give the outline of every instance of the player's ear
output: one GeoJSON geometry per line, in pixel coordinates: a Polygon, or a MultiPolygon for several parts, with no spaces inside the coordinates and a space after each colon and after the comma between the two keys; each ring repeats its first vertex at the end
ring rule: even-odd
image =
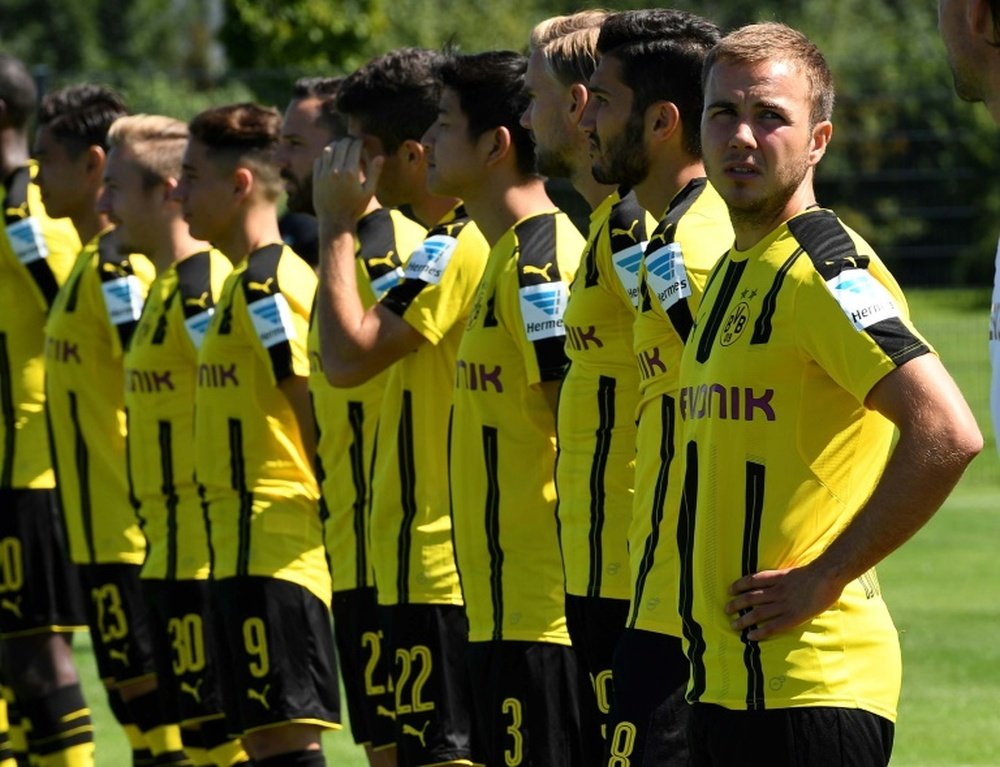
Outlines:
{"type": "Polygon", "coordinates": [[[486,151],[486,161],[487,165],[493,165],[503,160],[511,152],[513,143],[511,134],[508,128],[504,126],[499,126],[493,130],[485,132],[479,139],[480,145],[484,147],[486,151]]]}
{"type": "Polygon", "coordinates": [[[812,130],[812,143],[809,154],[810,165],[816,165],[824,155],[827,147],[832,137],[833,129],[832,121],[825,120],[817,123],[812,130]]]}
{"type": "Polygon", "coordinates": [[[419,163],[423,161],[425,152],[425,148],[419,140],[411,139],[407,139],[402,142],[396,153],[404,162],[411,163],[419,163]]]}
{"type": "Polygon", "coordinates": [[[658,101],[650,106],[646,117],[653,135],[660,142],[666,141],[676,134],[679,134],[681,127],[680,113],[676,105],[670,101],[658,101]]]}
{"type": "Polygon", "coordinates": [[[244,199],[250,196],[255,186],[255,180],[252,172],[249,168],[243,167],[238,167],[234,169],[232,176],[233,190],[234,197],[238,199],[244,199]]]}
{"type": "Polygon", "coordinates": [[[84,164],[84,168],[88,178],[93,180],[99,184],[103,182],[103,176],[105,164],[107,157],[105,150],[100,145],[91,145],[85,150],[83,160],[84,164]]]}
{"type": "Polygon", "coordinates": [[[162,201],[167,202],[174,201],[176,190],[178,186],[178,179],[173,177],[169,177],[161,182],[161,187],[162,201]]]}
{"type": "Polygon", "coordinates": [[[985,37],[990,44],[998,44],[995,25],[996,21],[993,17],[990,3],[986,0],[971,0],[967,5],[967,21],[973,33],[985,37]]]}
{"type": "Polygon", "coordinates": [[[570,115],[578,125],[589,102],[589,92],[585,84],[577,82],[571,85],[569,90],[570,104],[570,115]]]}

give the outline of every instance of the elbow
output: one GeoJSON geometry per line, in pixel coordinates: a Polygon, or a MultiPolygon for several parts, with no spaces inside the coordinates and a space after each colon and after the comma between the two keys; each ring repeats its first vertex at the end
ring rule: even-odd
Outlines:
{"type": "Polygon", "coordinates": [[[984,448],[984,437],[970,411],[965,418],[953,420],[942,441],[941,454],[949,456],[953,464],[963,471],[984,448]]]}

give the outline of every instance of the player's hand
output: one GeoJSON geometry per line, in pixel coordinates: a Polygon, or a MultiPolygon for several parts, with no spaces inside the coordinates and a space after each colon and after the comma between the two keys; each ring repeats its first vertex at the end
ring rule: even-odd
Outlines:
{"type": "Polygon", "coordinates": [[[749,628],[748,639],[755,641],[762,640],[800,625],[818,615],[831,606],[842,594],[842,586],[833,583],[814,567],[806,566],[797,568],[763,571],[741,578],[732,584],[730,591],[734,598],[727,603],[725,610],[733,619],[730,626],[738,632],[749,628]]]}
{"type": "Polygon", "coordinates": [[[314,162],[313,175],[313,203],[320,226],[342,231],[353,231],[355,224],[364,214],[374,196],[384,160],[380,155],[363,164],[363,145],[361,140],[356,138],[343,138],[328,145],[314,162]]]}

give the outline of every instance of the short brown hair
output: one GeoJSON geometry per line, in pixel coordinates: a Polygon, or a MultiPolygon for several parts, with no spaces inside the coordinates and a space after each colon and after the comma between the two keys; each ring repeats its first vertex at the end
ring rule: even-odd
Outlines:
{"type": "Polygon", "coordinates": [[[276,109],[252,103],[237,103],[208,109],[195,116],[188,126],[190,137],[205,145],[217,160],[248,167],[260,183],[268,200],[274,201],[279,198],[283,188],[279,167],[275,161],[275,152],[280,137],[281,115],[276,109]]]}
{"type": "Polygon", "coordinates": [[[586,83],[597,67],[597,41],[602,23],[608,16],[607,10],[591,9],[568,15],[552,17],[537,24],[532,31],[529,43],[530,52],[540,50],[551,73],[563,84],[568,86],[578,82],[586,83]]]}
{"type": "Polygon", "coordinates": [[[187,125],[181,121],[167,116],[139,114],[117,118],[108,131],[108,141],[109,149],[121,148],[130,150],[143,175],[144,185],[149,188],[168,179],[180,177],[184,150],[189,136],[187,125]]]}
{"type": "Polygon", "coordinates": [[[809,82],[812,103],[811,114],[812,125],[831,119],[835,98],[832,74],[826,61],[819,49],[802,33],[780,23],[769,22],[745,26],[725,36],[708,54],[703,69],[703,87],[707,82],[708,76],[715,63],[721,60],[730,62],[754,64],[766,61],[785,61],[799,68],[809,82]]]}

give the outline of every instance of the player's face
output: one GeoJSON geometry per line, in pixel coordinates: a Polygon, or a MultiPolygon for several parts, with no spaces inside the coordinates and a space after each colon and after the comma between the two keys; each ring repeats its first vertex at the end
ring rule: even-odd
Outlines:
{"type": "Polygon", "coordinates": [[[212,242],[217,242],[225,238],[232,224],[232,218],[229,203],[232,193],[233,177],[221,165],[210,158],[208,148],[197,139],[190,139],[184,154],[181,177],[172,197],[180,203],[184,220],[188,223],[191,235],[195,238],[212,242]]]}
{"type": "Polygon", "coordinates": [[[578,129],[569,119],[572,113],[572,98],[569,89],[556,79],[548,68],[541,50],[536,50],[530,55],[525,76],[525,89],[530,97],[530,103],[521,118],[521,125],[531,132],[535,145],[535,162],[537,171],[542,175],[559,178],[569,177],[573,171],[572,153],[578,129]]]}
{"type": "Polygon", "coordinates": [[[458,197],[466,197],[483,181],[479,175],[480,163],[477,154],[477,142],[470,138],[467,118],[461,108],[458,94],[450,88],[444,88],[441,94],[437,118],[421,139],[426,148],[428,163],[428,187],[434,194],[458,197]]]}
{"type": "Polygon", "coordinates": [[[335,138],[321,119],[321,100],[311,97],[291,101],[285,112],[276,157],[285,186],[288,210],[295,212],[313,213],[312,194],[312,172],[314,160],[322,153],[323,148],[335,138]]]}
{"type": "Polygon", "coordinates": [[[727,203],[735,223],[739,219],[758,224],[781,223],[797,210],[786,214],[786,209],[812,168],[823,157],[831,126],[827,121],[811,127],[811,96],[808,80],[796,66],[779,60],[753,64],[719,61],[713,66],[706,83],[705,106],[702,118],[702,137],[704,161],[708,177],[727,203]]]}
{"type": "Polygon", "coordinates": [[[93,199],[88,193],[86,169],[89,155],[84,151],[73,157],[62,143],[58,142],[47,127],[38,129],[33,150],[34,157],[38,164],[38,171],[36,178],[47,213],[50,217],[57,218],[69,216],[86,209],[93,199]]]}
{"type": "Polygon", "coordinates": [[[164,195],[166,188],[163,184],[147,185],[143,174],[132,152],[128,148],[116,147],[109,152],[105,165],[102,191],[97,203],[98,211],[104,213],[117,228],[121,248],[125,252],[149,253],[154,245],[148,240],[151,233],[150,221],[160,215],[160,208],[164,203],[164,195]]]}
{"type": "Polygon", "coordinates": [[[633,113],[633,91],[622,81],[620,61],[613,56],[603,56],[600,61],[588,85],[591,96],[581,124],[590,141],[590,153],[593,177],[601,183],[635,185],[643,181],[649,173],[650,159],[645,141],[644,115],[633,113]]]}
{"type": "Polygon", "coordinates": [[[409,203],[413,196],[411,185],[415,182],[404,174],[404,165],[400,155],[407,150],[405,146],[399,147],[395,153],[387,152],[383,143],[379,137],[366,131],[363,121],[355,115],[349,115],[347,119],[347,132],[349,137],[361,140],[363,146],[362,161],[365,163],[376,157],[383,157],[383,164],[376,191],[376,197],[382,205],[394,207],[409,203]]]}
{"type": "Polygon", "coordinates": [[[970,34],[967,16],[968,12],[968,0],[938,0],[938,27],[946,48],[957,95],[965,101],[981,101],[983,97],[980,70],[986,66],[984,57],[990,54],[979,51],[975,41],[970,34]]]}

